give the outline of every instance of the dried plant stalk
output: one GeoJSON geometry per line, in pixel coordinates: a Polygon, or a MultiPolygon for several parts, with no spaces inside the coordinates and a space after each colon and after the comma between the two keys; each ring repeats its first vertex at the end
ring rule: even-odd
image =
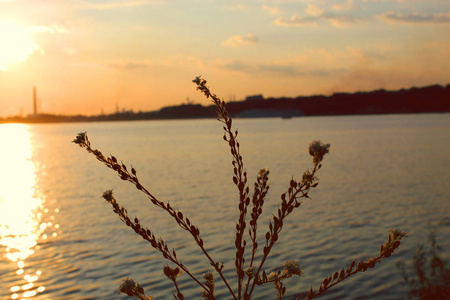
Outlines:
{"type": "MultiPolygon", "coordinates": [[[[231,297],[236,300],[250,299],[256,285],[273,284],[277,294],[277,299],[283,299],[287,289],[282,281],[295,275],[302,277],[303,273],[296,260],[285,262],[283,271],[271,272],[268,276],[263,267],[271,251],[278,240],[286,219],[293,211],[301,205],[301,198],[309,198],[309,192],[318,186],[318,180],[316,174],[320,168],[325,154],[329,152],[330,145],[314,140],[309,146],[309,153],[313,159],[313,168],[305,171],[301,180],[291,179],[286,191],[280,196],[281,201],[276,213],[269,222],[268,229],[264,237],[265,244],[262,250],[262,256],[259,262],[254,261],[258,250],[257,226],[269,188],[268,181],[269,170],[261,169],[257,176],[251,196],[248,182],[248,178],[240,151],[240,145],[237,139],[238,131],[232,131],[232,120],[227,111],[225,102],[211,92],[204,79],[199,76],[193,80],[197,87],[206,97],[211,99],[216,107],[217,119],[223,124],[224,134],[223,138],[228,144],[232,156],[233,174],[233,181],[239,192],[238,210],[239,214],[236,225],[235,248],[236,246],[235,263],[237,282],[237,290],[232,289],[223,273],[224,263],[213,260],[206,250],[198,228],[180,211],[154,197],[139,181],[136,171],[132,166],[129,171],[125,164],[121,163],[113,156],[106,157],[98,150],[92,148],[86,133],[81,133],[72,141],[93,155],[101,162],[115,171],[122,180],[132,183],[137,189],[145,194],[154,205],[168,213],[176,222],[180,228],[189,232],[198,246],[229,291],[231,297]],[[245,237],[248,232],[251,243],[250,260],[246,268],[245,253],[247,243],[245,237]],[[248,221],[247,214],[250,205],[250,216],[248,221]],[[247,221],[249,225],[246,233],[247,221]]],[[[129,219],[127,210],[118,203],[110,189],[103,194],[103,198],[112,206],[113,210],[125,224],[150,243],[153,248],[160,252],[165,259],[179,267],[173,268],[166,265],[163,272],[174,284],[176,291],[173,295],[175,299],[185,299],[177,282],[177,277],[184,273],[191,277],[203,290],[201,295],[203,299],[214,300],[215,286],[214,275],[211,271],[202,275],[203,283],[177,258],[175,249],[170,250],[166,242],[161,238],[156,238],[152,231],[146,227],[142,226],[138,218],[129,219]]],[[[366,261],[352,261],[350,266],[324,279],[322,283],[316,291],[311,288],[305,300],[309,300],[321,295],[328,289],[359,272],[363,272],[379,263],[385,258],[389,258],[399,246],[401,239],[407,234],[399,230],[392,230],[389,235],[388,240],[380,249],[380,254],[366,261]]],[[[119,288],[119,292],[145,300],[154,299],[150,296],[146,296],[142,287],[133,280],[127,278],[119,288]]]]}
{"type": "Polygon", "coordinates": [[[364,272],[370,268],[374,268],[376,264],[381,262],[385,258],[389,258],[400,245],[400,240],[407,235],[406,233],[397,229],[394,229],[389,232],[388,240],[385,244],[380,246],[380,253],[377,257],[373,257],[366,261],[359,261],[357,264],[355,259],[351,262],[350,266],[345,269],[341,269],[340,271],[336,271],[333,275],[328,277],[324,279],[322,283],[319,287],[317,293],[311,288],[305,300],[309,300],[319,296],[332,287],[342,281],[360,272],[364,272]]]}

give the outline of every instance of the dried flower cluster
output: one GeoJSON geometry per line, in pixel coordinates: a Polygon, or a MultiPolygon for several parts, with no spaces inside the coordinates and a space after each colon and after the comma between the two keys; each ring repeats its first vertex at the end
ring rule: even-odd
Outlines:
{"type": "Polygon", "coordinates": [[[312,157],[313,155],[313,162],[316,164],[320,163],[322,161],[325,154],[329,153],[330,144],[323,144],[320,140],[316,140],[312,142],[309,147],[309,152],[312,157]]]}
{"type": "Polygon", "coordinates": [[[119,287],[118,290],[119,294],[122,293],[128,295],[128,296],[138,298],[142,300],[151,300],[154,298],[150,296],[146,296],[144,290],[139,284],[139,283],[130,278],[126,278],[119,287]]]}
{"type": "MultiPolygon", "coordinates": [[[[234,261],[237,279],[237,287],[233,289],[223,274],[224,262],[214,260],[206,250],[198,228],[180,211],[154,197],[146,188],[141,185],[135,169],[131,166],[130,170],[113,156],[106,157],[98,150],[92,148],[86,133],[79,133],[73,141],[93,155],[101,162],[116,172],[121,179],[129,182],[146,195],[153,204],[164,211],[177,222],[180,228],[189,232],[197,245],[228,290],[231,298],[238,300],[250,300],[256,285],[272,283],[277,291],[277,299],[283,299],[287,290],[282,281],[295,275],[302,276],[303,272],[295,260],[285,262],[283,270],[270,272],[268,276],[264,265],[279,237],[286,219],[296,208],[300,207],[302,198],[309,198],[309,192],[318,185],[316,174],[320,168],[325,154],[329,153],[330,144],[325,144],[320,141],[313,141],[309,146],[309,152],[312,157],[313,167],[304,172],[300,180],[291,179],[287,188],[280,198],[280,205],[270,221],[266,232],[263,238],[264,242],[260,260],[256,260],[258,248],[258,223],[269,188],[268,182],[270,173],[268,169],[261,169],[258,173],[251,193],[238,139],[238,130],[232,131],[232,120],[227,111],[225,102],[211,92],[204,79],[200,76],[193,80],[199,90],[216,105],[217,120],[223,123],[224,134],[223,138],[230,148],[233,170],[233,181],[239,192],[238,210],[239,214],[236,224],[234,245],[236,249],[234,261]],[[247,245],[247,233],[252,245],[247,245]],[[245,253],[250,246],[250,255],[245,253]]],[[[142,226],[138,218],[129,219],[127,210],[118,203],[111,190],[104,191],[103,198],[112,206],[113,210],[125,224],[150,243],[153,248],[161,253],[163,258],[178,266],[173,268],[166,264],[163,269],[164,273],[174,284],[176,290],[173,294],[175,299],[184,299],[177,282],[177,277],[184,273],[191,277],[202,289],[202,298],[210,300],[215,299],[215,279],[212,271],[208,271],[201,276],[192,273],[177,257],[175,249],[170,250],[166,242],[161,238],[157,238],[149,228],[142,226]]],[[[392,230],[387,241],[380,249],[380,256],[356,263],[355,259],[348,268],[326,278],[316,292],[311,288],[306,299],[312,299],[348,277],[373,267],[383,259],[388,257],[398,248],[400,241],[406,234],[397,230],[392,230]]],[[[127,278],[119,288],[119,292],[142,299],[152,299],[145,295],[143,288],[133,280],[127,278]]]]}

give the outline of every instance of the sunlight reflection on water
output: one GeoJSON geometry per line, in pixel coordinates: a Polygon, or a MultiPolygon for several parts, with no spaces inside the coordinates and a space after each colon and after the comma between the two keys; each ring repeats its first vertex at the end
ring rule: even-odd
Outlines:
{"type": "Polygon", "coordinates": [[[11,299],[26,298],[31,297],[45,290],[45,286],[40,286],[37,282],[43,270],[38,270],[31,273],[25,268],[25,260],[39,249],[38,241],[48,223],[41,223],[42,210],[44,210],[42,198],[35,189],[36,185],[34,165],[31,159],[31,146],[29,129],[27,125],[11,124],[0,126],[0,136],[3,141],[7,141],[7,145],[0,148],[0,154],[2,169],[0,173],[0,180],[2,184],[0,190],[0,241],[2,262],[6,258],[12,263],[16,263],[15,273],[24,278],[24,284],[11,286],[11,299]]]}

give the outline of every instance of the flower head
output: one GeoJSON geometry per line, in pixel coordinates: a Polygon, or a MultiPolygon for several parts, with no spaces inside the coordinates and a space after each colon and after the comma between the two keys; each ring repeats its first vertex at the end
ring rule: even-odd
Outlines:
{"type": "Polygon", "coordinates": [[[203,279],[205,279],[205,280],[210,282],[213,281],[214,281],[214,274],[210,271],[207,272],[202,275],[203,279]]]}
{"type": "Polygon", "coordinates": [[[214,274],[211,272],[209,271],[205,273],[202,276],[205,281],[205,285],[207,288],[207,290],[203,290],[202,293],[202,297],[205,299],[210,300],[215,299],[214,296],[215,283],[214,282],[214,274]]]}
{"type": "Polygon", "coordinates": [[[271,281],[276,280],[278,278],[278,274],[276,272],[272,271],[268,276],[268,280],[271,281]]]}
{"type": "Polygon", "coordinates": [[[200,84],[203,79],[202,80],[201,76],[202,75],[198,76],[193,80],[192,81],[198,85],[200,85],[200,84]]]}
{"type": "Polygon", "coordinates": [[[395,228],[390,230],[390,234],[392,238],[393,239],[395,240],[400,238],[408,236],[407,235],[407,233],[403,231],[402,231],[399,229],[395,228]]]}
{"type": "Polygon", "coordinates": [[[123,293],[131,297],[136,297],[142,299],[151,300],[154,298],[151,296],[146,296],[143,287],[139,285],[139,283],[132,279],[127,277],[127,278],[123,280],[122,284],[120,285],[118,289],[118,294],[123,293]]]}
{"type": "Polygon", "coordinates": [[[313,160],[314,164],[318,164],[322,161],[325,154],[329,153],[330,144],[325,144],[323,143],[319,140],[314,140],[309,146],[309,153],[312,157],[313,155],[313,160]]]}
{"type": "Polygon", "coordinates": [[[301,276],[303,275],[303,271],[301,270],[297,261],[295,260],[291,260],[293,261],[286,261],[283,266],[284,266],[284,272],[285,274],[290,276],[295,275],[301,276]]]}
{"type": "Polygon", "coordinates": [[[86,143],[87,141],[87,136],[86,132],[80,132],[82,133],[78,133],[78,134],[74,140],[72,142],[77,144],[81,146],[81,145],[86,143]]]}
{"type": "Polygon", "coordinates": [[[260,169],[258,173],[258,177],[262,179],[263,182],[268,180],[268,176],[270,172],[269,171],[268,169],[262,168],[264,169],[260,169]]]}
{"type": "Polygon", "coordinates": [[[256,267],[255,266],[251,266],[253,267],[250,267],[245,271],[247,275],[251,278],[253,278],[255,274],[256,267]]]}
{"type": "Polygon", "coordinates": [[[133,279],[126,277],[128,278],[124,279],[122,283],[119,287],[118,292],[127,294],[129,296],[134,296],[135,294],[136,283],[133,279]]]}
{"type": "Polygon", "coordinates": [[[113,190],[108,190],[104,192],[102,196],[103,198],[109,202],[111,202],[113,198],[113,190]]]}

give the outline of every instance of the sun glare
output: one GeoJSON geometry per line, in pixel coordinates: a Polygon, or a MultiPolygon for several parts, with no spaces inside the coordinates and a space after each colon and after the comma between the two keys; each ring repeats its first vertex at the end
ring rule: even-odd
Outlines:
{"type": "Polygon", "coordinates": [[[0,182],[2,182],[2,187],[0,190],[0,244],[10,249],[6,255],[11,261],[23,260],[31,254],[33,248],[36,244],[37,235],[36,228],[38,225],[35,217],[36,211],[41,204],[41,200],[35,197],[34,193],[35,181],[34,167],[31,158],[31,147],[29,134],[26,125],[14,124],[5,124],[0,126],[0,135],[2,139],[10,141],[7,146],[0,149],[2,168],[0,175],[0,182]]]}
{"type": "Polygon", "coordinates": [[[35,285],[42,270],[35,271],[31,275],[25,267],[25,259],[34,254],[37,247],[37,243],[45,227],[41,222],[41,211],[43,207],[42,199],[36,195],[36,181],[31,149],[30,133],[27,125],[17,124],[2,124],[0,128],[0,139],[8,142],[0,148],[0,163],[2,167],[0,178],[1,185],[0,190],[0,257],[8,259],[3,261],[3,268],[8,268],[7,261],[9,260],[16,270],[16,274],[23,277],[24,285],[11,287],[12,299],[19,296],[18,291],[20,290],[24,298],[39,291],[46,287],[35,285]]]}
{"type": "Polygon", "coordinates": [[[26,60],[33,52],[39,49],[39,46],[33,41],[31,37],[29,28],[18,23],[11,21],[0,21],[0,70],[5,71],[10,64],[17,62],[22,62],[26,60]]]}

